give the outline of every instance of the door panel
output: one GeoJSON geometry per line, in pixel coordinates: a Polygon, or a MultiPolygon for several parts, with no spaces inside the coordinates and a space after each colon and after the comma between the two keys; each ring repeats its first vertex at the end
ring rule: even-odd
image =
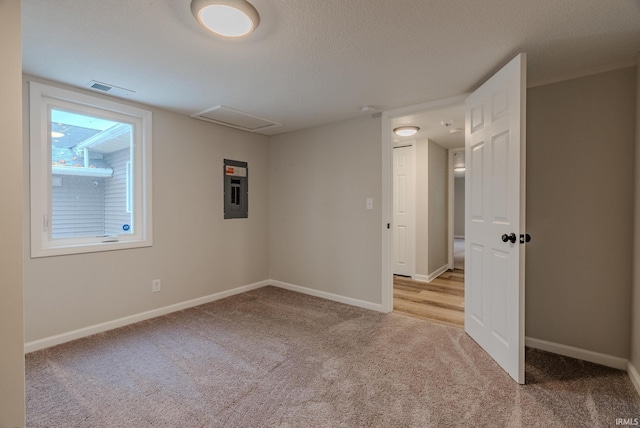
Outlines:
{"type": "MultiPolygon", "coordinates": [[[[474,287],[469,289],[465,287],[465,326],[470,323],[466,320],[467,316],[480,326],[484,326],[484,312],[483,291],[484,285],[482,281],[484,277],[483,272],[484,249],[481,245],[469,243],[467,246],[468,250],[466,256],[465,263],[467,263],[465,273],[465,278],[468,270],[475,273],[476,279],[474,283],[474,287]]],[[[468,239],[466,235],[464,239],[468,239]]]]}
{"type": "Polygon", "coordinates": [[[518,235],[524,232],[524,204],[525,102],[526,64],[525,57],[522,53],[486,82],[466,100],[465,142],[467,162],[466,187],[466,238],[468,243],[465,257],[470,261],[465,276],[465,331],[519,383],[524,383],[524,246],[519,244],[518,235]],[[503,242],[502,235],[516,233],[516,243],[503,242]]]}
{"type": "Polygon", "coordinates": [[[393,207],[394,213],[393,222],[394,226],[393,233],[393,273],[406,276],[413,276],[415,252],[414,205],[415,196],[414,185],[414,150],[413,146],[393,148],[393,174],[394,178],[393,185],[393,207]]]}

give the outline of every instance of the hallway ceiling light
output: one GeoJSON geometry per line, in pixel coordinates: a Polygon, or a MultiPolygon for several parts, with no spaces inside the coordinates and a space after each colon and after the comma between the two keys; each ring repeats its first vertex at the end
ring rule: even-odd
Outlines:
{"type": "Polygon", "coordinates": [[[258,12],[251,4],[244,0],[192,0],[191,5],[191,10],[194,16],[204,28],[219,35],[227,37],[239,37],[247,35],[251,33],[258,27],[260,20],[258,12]]]}
{"type": "Polygon", "coordinates": [[[392,129],[394,130],[392,131],[397,135],[405,137],[408,136],[412,136],[416,134],[420,129],[419,127],[415,126],[403,126],[392,129]]]}

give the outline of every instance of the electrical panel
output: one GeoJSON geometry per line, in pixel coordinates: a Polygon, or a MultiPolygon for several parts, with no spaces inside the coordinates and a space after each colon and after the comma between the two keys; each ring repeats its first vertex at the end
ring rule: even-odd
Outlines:
{"type": "Polygon", "coordinates": [[[248,167],[246,162],[224,159],[224,219],[243,218],[248,218],[248,167]]]}

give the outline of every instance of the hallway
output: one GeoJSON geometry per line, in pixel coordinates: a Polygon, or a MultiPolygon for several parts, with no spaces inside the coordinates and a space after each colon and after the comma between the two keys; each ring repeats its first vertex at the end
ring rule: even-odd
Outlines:
{"type": "Polygon", "coordinates": [[[394,275],[394,312],[413,317],[461,328],[464,328],[464,271],[459,269],[447,271],[429,283],[416,281],[406,277],[394,275]]]}

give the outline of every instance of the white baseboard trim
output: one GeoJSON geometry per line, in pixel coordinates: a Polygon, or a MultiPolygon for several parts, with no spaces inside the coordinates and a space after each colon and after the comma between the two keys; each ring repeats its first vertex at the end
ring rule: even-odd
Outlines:
{"type": "Polygon", "coordinates": [[[622,358],[583,349],[570,346],[528,337],[525,337],[525,345],[529,347],[561,355],[586,361],[621,370],[627,371],[628,367],[628,360],[622,358]]]}
{"type": "Polygon", "coordinates": [[[193,307],[263,287],[269,285],[270,281],[266,280],[259,282],[243,286],[176,304],[171,305],[110,321],[45,338],[25,343],[24,348],[25,354],[74,340],[142,321],[193,307]]]}
{"type": "Polygon", "coordinates": [[[269,284],[274,286],[292,291],[301,293],[345,304],[375,311],[384,312],[381,304],[374,303],[335,294],[318,290],[274,280],[270,280],[269,284]]]}
{"type": "Polygon", "coordinates": [[[416,281],[423,282],[431,282],[443,273],[449,270],[449,266],[450,265],[446,264],[441,267],[432,273],[428,275],[420,275],[418,274],[414,275],[412,279],[416,281]]]}
{"type": "Polygon", "coordinates": [[[631,381],[639,395],[640,395],[640,375],[636,369],[631,363],[629,360],[627,363],[626,371],[631,381]]]}
{"type": "Polygon", "coordinates": [[[448,265],[444,265],[432,273],[428,275],[428,282],[430,282],[432,281],[442,274],[448,270],[448,265]]]}

